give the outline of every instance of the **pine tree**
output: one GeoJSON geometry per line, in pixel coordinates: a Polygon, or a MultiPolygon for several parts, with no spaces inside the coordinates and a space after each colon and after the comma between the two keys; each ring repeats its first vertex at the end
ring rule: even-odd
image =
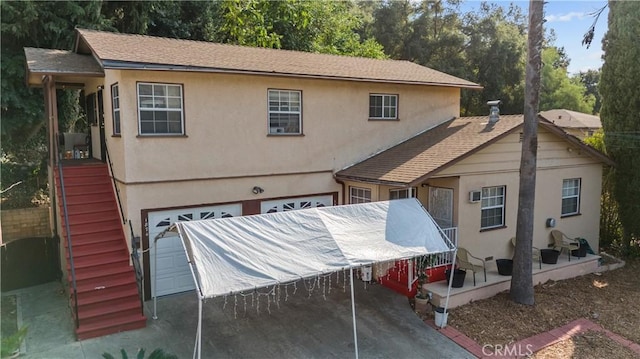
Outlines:
{"type": "Polygon", "coordinates": [[[600,90],[602,97],[601,118],[605,135],[605,142],[608,153],[616,163],[614,171],[614,193],[619,205],[619,214],[623,229],[623,249],[626,253],[630,250],[632,241],[640,238],[640,166],[640,86],[638,82],[640,75],[640,47],[637,42],[640,37],[640,2],[628,1],[609,1],[608,31],[603,41],[604,61],[601,73],[600,90]]]}

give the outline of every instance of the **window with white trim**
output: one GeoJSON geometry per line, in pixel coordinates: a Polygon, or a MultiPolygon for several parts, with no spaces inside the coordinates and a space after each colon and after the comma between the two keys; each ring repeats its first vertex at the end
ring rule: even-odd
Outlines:
{"type": "Polygon", "coordinates": [[[580,196],[581,178],[574,178],[572,179],[563,179],[562,196],[562,204],[561,215],[564,216],[578,214],[579,212],[580,200],[580,196]]]}
{"type": "Polygon", "coordinates": [[[410,188],[398,189],[390,189],[389,192],[389,199],[391,200],[398,199],[411,198],[415,198],[416,196],[416,190],[415,186],[410,188]]]}
{"type": "Polygon", "coordinates": [[[174,84],[148,83],[137,83],[138,99],[139,135],[184,135],[183,95],[183,89],[182,85],[174,84]]]}
{"type": "Polygon", "coordinates": [[[364,203],[368,203],[371,202],[371,189],[367,188],[354,187],[350,186],[350,204],[364,203]]]}
{"type": "Polygon", "coordinates": [[[393,120],[397,119],[397,112],[398,96],[389,94],[370,94],[369,115],[369,119],[393,120]]]}
{"type": "Polygon", "coordinates": [[[505,198],[506,186],[495,186],[493,187],[483,187],[481,191],[481,229],[486,229],[503,227],[505,224],[505,198]]]}
{"type": "Polygon", "coordinates": [[[301,134],[301,91],[291,90],[268,90],[268,110],[269,134],[284,134],[301,134]]]}
{"type": "Polygon", "coordinates": [[[120,105],[119,98],[119,87],[117,83],[116,83],[111,86],[112,103],[113,133],[115,135],[120,135],[121,133],[120,105]]]}

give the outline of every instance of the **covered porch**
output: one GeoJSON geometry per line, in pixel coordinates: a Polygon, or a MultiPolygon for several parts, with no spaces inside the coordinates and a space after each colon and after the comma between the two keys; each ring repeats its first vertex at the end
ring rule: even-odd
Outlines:
{"type": "MultiPolygon", "coordinates": [[[[499,274],[495,262],[487,262],[487,279],[485,283],[483,273],[476,273],[476,285],[474,286],[472,273],[470,272],[465,276],[464,285],[460,288],[451,288],[449,303],[449,308],[454,308],[475,301],[492,297],[499,293],[510,289],[511,280],[512,276],[504,276],[499,274]]],[[[564,252],[559,256],[556,264],[548,264],[542,263],[540,268],[537,262],[533,262],[533,281],[534,285],[542,284],[550,280],[556,281],[575,277],[591,273],[598,271],[600,256],[588,254],[584,257],[580,258],[572,256],[570,261],[564,252]]],[[[432,293],[432,304],[438,306],[442,306],[446,298],[448,286],[445,281],[424,284],[425,290],[432,293]]]]}

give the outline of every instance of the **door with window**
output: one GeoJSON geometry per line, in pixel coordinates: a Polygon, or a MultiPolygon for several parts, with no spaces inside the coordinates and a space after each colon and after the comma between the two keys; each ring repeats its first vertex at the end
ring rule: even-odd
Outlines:
{"type": "Polygon", "coordinates": [[[441,228],[448,228],[453,227],[453,189],[438,187],[429,187],[428,211],[436,222],[441,228]]]}

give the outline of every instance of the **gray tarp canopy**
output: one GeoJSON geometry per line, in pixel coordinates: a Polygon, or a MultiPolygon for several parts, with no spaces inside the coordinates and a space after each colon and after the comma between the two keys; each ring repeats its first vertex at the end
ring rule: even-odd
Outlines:
{"type": "MultiPolygon", "coordinates": [[[[454,251],[454,246],[418,201],[412,198],[407,199],[328,207],[323,207],[250,216],[175,223],[169,230],[180,234],[194,277],[201,304],[203,299],[247,291],[263,287],[296,281],[301,279],[377,263],[454,251]]],[[[201,319],[202,311],[200,303],[199,324],[194,356],[200,356],[201,319]]],[[[355,316],[354,312],[354,336],[355,332],[355,316]]]]}

